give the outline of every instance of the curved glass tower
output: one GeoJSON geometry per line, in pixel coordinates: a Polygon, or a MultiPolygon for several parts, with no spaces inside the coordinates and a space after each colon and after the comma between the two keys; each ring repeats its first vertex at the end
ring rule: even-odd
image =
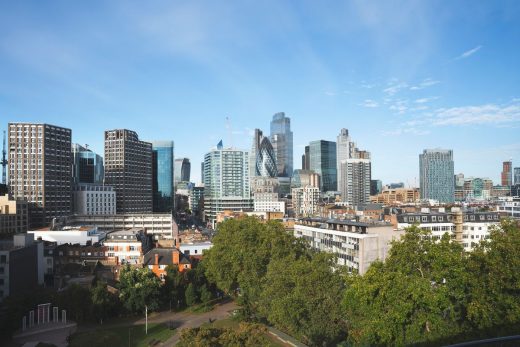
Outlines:
{"type": "Polygon", "coordinates": [[[153,212],[169,212],[173,211],[174,203],[174,188],[173,184],[174,180],[174,145],[173,141],[152,141],[153,161],[153,212]]]}
{"type": "Polygon", "coordinates": [[[268,138],[264,137],[261,142],[257,153],[256,164],[256,176],[271,177],[277,177],[278,173],[276,163],[276,159],[274,150],[268,138]]]}

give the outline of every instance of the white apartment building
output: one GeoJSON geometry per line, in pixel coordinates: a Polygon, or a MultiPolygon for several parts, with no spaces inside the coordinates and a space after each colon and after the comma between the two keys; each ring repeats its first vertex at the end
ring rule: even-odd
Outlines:
{"type": "Polygon", "coordinates": [[[316,218],[304,218],[297,221],[294,226],[294,236],[300,238],[307,240],[314,249],[321,251],[333,253],[337,255],[337,261],[339,265],[346,266],[350,272],[355,271],[363,275],[372,263],[377,260],[385,260],[391,246],[390,241],[397,239],[405,232],[394,230],[391,224],[379,222],[377,223],[363,223],[345,220],[316,218]]]}
{"type": "Polygon", "coordinates": [[[204,242],[182,243],[180,244],[179,249],[184,255],[189,256],[202,256],[204,251],[210,250],[213,244],[209,241],[204,241],[204,242]]]}
{"type": "Polygon", "coordinates": [[[73,192],[74,214],[83,215],[111,215],[116,214],[116,193],[111,186],[108,186],[96,184],[81,183],[73,186],[73,192]]]}
{"type": "Polygon", "coordinates": [[[64,244],[75,244],[86,245],[88,242],[93,244],[102,242],[106,237],[106,233],[98,230],[98,226],[88,225],[81,226],[66,226],[57,228],[47,227],[35,230],[28,231],[27,234],[32,234],[35,240],[40,238],[44,241],[55,242],[59,245],[64,244]]]}
{"type": "Polygon", "coordinates": [[[295,188],[292,189],[292,203],[294,212],[296,216],[311,216],[317,213],[319,205],[320,199],[320,190],[318,187],[306,186],[305,187],[295,188]]]}
{"type": "Polygon", "coordinates": [[[497,212],[498,212],[502,215],[514,218],[520,218],[520,197],[499,197],[499,202],[497,208],[497,212]]]}
{"type": "MultiPolygon", "coordinates": [[[[399,230],[403,230],[408,227],[417,224],[419,228],[426,230],[431,231],[433,239],[440,239],[446,232],[450,235],[452,239],[456,239],[456,231],[457,225],[454,213],[424,212],[410,213],[402,214],[397,216],[397,225],[399,230]]],[[[500,215],[496,212],[462,212],[462,236],[460,241],[466,251],[470,251],[482,240],[489,238],[489,234],[490,228],[500,223],[500,215]]]]}

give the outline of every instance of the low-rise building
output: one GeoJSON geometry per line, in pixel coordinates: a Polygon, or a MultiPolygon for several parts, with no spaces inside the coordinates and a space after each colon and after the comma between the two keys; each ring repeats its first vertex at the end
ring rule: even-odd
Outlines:
{"type": "Polygon", "coordinates": [[[190,259],[182,253],[176,248],[154,248],[147,252],[144,257],[143,265],[151,270],[157,276],[163,281],[166,274],[166,269],[169,265],[171,267],[173,266],[177,267],[178,271],[181,272],[191,269],[192,265],[190,259]]]}
{"type": "Polygon", "coordinates": [[[212,245],[213,245],[211,241],[204,241],[204,242],[182,243],[181,243],[179,248],[182,253],[186,256],[191,257],[201,257],[205,251],[211,249],[212,245]]]}
{"type": "Polygon", "coordinates": [[[405,231],[395,231],[391,224],[382,222],[363,223],[346,220],[318,218],[304,218],[297,221],[294,227],[294,236],[308,241],[312,248],[321,251],[333,253],[337,255],[337,261],[339,265],[346,266],[350,272],[356,271],[361,274],[364,274],[372,263],[377,260],[385,261],[391,246],[391,241],[400,237],[405,231]]]}
{"type": "Polygon", "coordinates": [[[112,232],[108,234],[104,244],[107,250],[107,256],[108,260],[119,265],[122,264],[138,265],[143,263],[143,257],[152,247],[152,241],[150,236],[141,228],[132,228],[134,229],[123,230],[112,232]]]}
{"type": "Polygon", "coordinates": [[[112,186],[107,186],[100,184],[80,183],[73,186],[73,210],[74,214],[83,215],[112,215],[116,214],[116,193],[112,186]]]}
{"type": "Polygon", "coordinates": [[[407,213],[397,215],[397,229],[402,230],[413,225],[417,225],[420,228],[431,232],[432,238],[438,240],[446,233],[450,235],[452,239],[457,240],[457,225],[461,226],[459,230],[461,234],[458,241],[461,243],[466,251],[470,251],[482,240],[489,238],[490,228],[500,223],[500,215],[496,212],[462,212],[457,210],[452,213],[442,212],[430,212],[425,210],[421,212],[407,213]],[[461,214],[460,223],[457,221],[457,214],[461,214]]]}
{"type": "Polygon", "coordinates": [[[320,199],[320,191],[318,187],[308,186],[304,186],[306,187],[294,188],[292,190],[292,204],[294,212],[296,216],[304,216],[306,217],[315,215],[318,212],[320,199]]]}
{"type": "Polygon", "coordinates": [[[51,225],[50,227],[46,227],[35,230],[28,231],[28,233],[33,235],[34,239],[39,239],[50,242],[55,242],[59,245],[68,243],[71,244],[78,244],[83,245],[100,243],[105,239],[106,233],[102,231],[99,231],[97,226],[90,225],[76,226],[71,226],[55,227],[51,225]]]}
{"type": "Polygon", "coordinates": [[[13,240],[4,240],[0,241],[0,301],[11,294],[16,293],[21,293],[29,291],[40,285],[44,285],[44,273],[45,269],[44,262],[44,251],[43,242],[35,241],[31,235],[24,233],[14,235],[13,240]]]}
{"type": "Polygon", "coordinates": [[[520,218],[520,197],[516,196],[514,197],[503,197],[499,198],[497,208],[497,212],[499,212],[502,216],[516,218],[520,218]]]}
{"type": "Polygon", "coordinates": [[[391,205],[405,203],[414,203],[420,199],[420,195],[419,188],[395,188],[393,189],[385,188],[382,192],[376,195],[370,197],[371,202],[375,203],[379,203],[387,205],[391,205]]]}
{"type": "Polygon", "coordinates": [[[28,205],[27,201],[19,199],[15,200],[10,200],[8,194],[0,195],[0,234],[10,234],[23,233],[27,232],[28,226],[28,205]]]}

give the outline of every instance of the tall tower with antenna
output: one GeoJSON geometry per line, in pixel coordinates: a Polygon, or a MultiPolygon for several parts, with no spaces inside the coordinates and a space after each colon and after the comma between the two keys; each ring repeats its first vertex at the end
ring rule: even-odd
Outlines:
{"type": "Polygon", "coordinates": [[[3,134],[3,144],[2,155],[2,159],[0,163],[2,166],[2,184],[6,185],[6,169],[7,165],[6,150],[6,132],[4,129],[3,134]]]}

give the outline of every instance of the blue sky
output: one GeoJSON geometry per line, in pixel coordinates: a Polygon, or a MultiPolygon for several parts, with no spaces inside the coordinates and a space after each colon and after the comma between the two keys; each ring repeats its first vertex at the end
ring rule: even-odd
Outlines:
{"type": "Polygon", "coordinates": [[[176,156],[191,158],[193,180],[198,182],[203,155],[222,138],[225,144],[250,149],[252,129],[259,128],[268,133],[272,114],[283,110],[291,118],[294,135],[294,166],[299,169],[304,146],[310,141],[320,139],[334,140],[342,127],[347,128],[359,147],[372,152],[374,178],[382,179],[384,183],[402,181],[413,185],[418,175],[418,155],[426,148],[444,147],[454,149],[455,171],[470,176],[490,177],[498,183],[502,160],[513,158],[514,166],[520,166],[520,1],[263,1],[0,1],[0,129],[10,121],[44,122],[72,128],[74,142],[86,144],[99,153],[103,154],[103,130],[124,127],[137,131],[142,140],[174,139],[176,156]],[[231,131],[226,128],[226,117],[230,117],[231,131]]]}

